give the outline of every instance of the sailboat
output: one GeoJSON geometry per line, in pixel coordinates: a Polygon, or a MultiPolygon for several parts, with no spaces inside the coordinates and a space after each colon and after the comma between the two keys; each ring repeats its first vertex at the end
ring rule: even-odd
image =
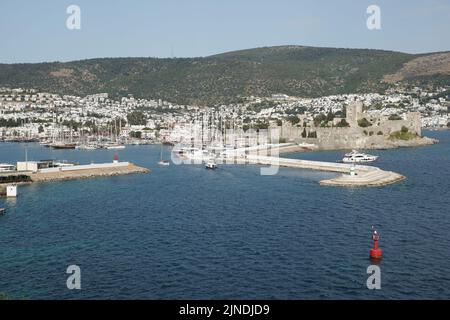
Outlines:
{"type": "Polygon", "coordinates": [[[161,143],[160,160],[158,163],[158,165],[163,166],[169,166],[170,164],[170,162],[166,160],[163,160],[163,143],[161,143]]]}

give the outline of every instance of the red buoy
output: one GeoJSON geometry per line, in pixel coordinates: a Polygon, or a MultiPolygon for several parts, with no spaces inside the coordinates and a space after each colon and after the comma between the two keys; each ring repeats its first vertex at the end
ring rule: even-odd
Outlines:
{"type": "Polygon", "coordinates": [[[373,247],[370,251],[370,258],[375,259],[381,259],[382,257],[382,251],[378,246],[379,236],[376,230],[375,230],[372,235],[372,239],[374,243],[373,246],[373,247]]]}

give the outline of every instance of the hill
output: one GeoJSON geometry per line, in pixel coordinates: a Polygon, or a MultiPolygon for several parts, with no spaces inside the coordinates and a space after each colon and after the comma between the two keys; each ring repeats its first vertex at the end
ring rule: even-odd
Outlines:
{"type": "Polygon", "coordinates": [[[275,93],[284,93],[295,96],[314,97],[333,94],[367,92],[381,92],[394,82],[401,81],[450,83],[450,53],[415,55],[389,51],[358,49],[321,48],[297,46],[281,46],[251,49],[225,53],[207,57],[163,59],[155,58],[102,58],[62,63],[58,62],[30,64],[0,64],[0,86],[34,88],[40,90],[65,94],[85,95],[95,93],[106,92],[114,96],[132,94],[136,97],[165,99],[173,102],[205,105],[237,101],[239,97],[252,95],[265,96],[275,93]]]}

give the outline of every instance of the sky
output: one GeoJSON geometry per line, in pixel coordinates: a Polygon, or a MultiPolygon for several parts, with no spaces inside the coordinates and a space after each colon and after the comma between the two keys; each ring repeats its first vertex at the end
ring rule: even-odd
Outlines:
{"type": "Polygon", "coordinates": [[[0,0],[0,63],[17,63],[67,61],[103,57],[196,57],[249,48],[282,45],[297,45],[348,48],[371,48],[416,53],[450,51],[450,0],[272,0],[48,0],[16,0],[12,1],[0,0]],[[381,16],[381,30],[368,30],[366,23],[370,15],[366,12],[369,5],[379,5],[381,16]],[[66,11],[71,4],[80,7],[80,29],[70,30],[65,24],[70,15],[66,11]]]}

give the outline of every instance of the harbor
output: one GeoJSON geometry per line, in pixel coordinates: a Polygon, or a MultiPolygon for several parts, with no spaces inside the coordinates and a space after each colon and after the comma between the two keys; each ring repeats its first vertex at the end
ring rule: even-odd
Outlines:
{"type": "MultiPolygon", "coordinates": [[[[442,143],[423,148],[369,151],[379,157],[373,165],[387,172],[396,172],[408,177],[402,182],[379,188],[358,187],[350,188],[322,186],[319,182],[346,174],[347,165],[335,162],[344,156],[343,151],[319,151],[281,154],[282,159],[302,160],[297,168],[280,166],[278,174],[269,177],[260,175],[261,164],[221,165],[214,171],[205,169],[203,165],[173,165],[164,168],[157,165],[161,158],[161,145],[131,147],[119,152],[120,160],[151,168],[151,174],[137,174],[115,177],[18,185],[18,199],[0,197],[0,207],[7,210],[0,220],[1,240],[0,247],[3,276],[0,280],[0,286],[10,297],[48,299],[99,299],[116,297],[111,291],[111,283],[130,289],[122,291],[120,297],[126,299],[204,298],[213,295],[218,298],[271,298],[290,299],[327,298],[376,298],[392,297],[404,300],[413,291],[414,297],[435,298],[450,294],[449,282],[445,281],[450,257],[448,231],[450,217],[447,213],[448,199],[441,192],[449,187],[450,131],[426,132],[442,143]],[[390,270],[383,274],[384,288],[376,292],[365,289],[344,289],[342,282],[366,283],[366,269],[369,264],[370,227],[376,223],[382,240],[383,258],[382,267],[390,270]],[[42,275],[57,273],[65,276],[66,266],[73,263],[81,264],[87,281],[89,274],[95,275],[95,284],[92,288],[75,293],[67,289],[58,276],[48,278],[48,285],[42,286],[42,275]],[[331,163],[336,172],[300,168],[305,161],[331,163]],[[437,274],[435,278],[421,273],[429,263],[437,274]],[[111,269],[112,265],[123,276],[119,281],[111,269]],[[224,289],[219,294],[214,290],[218,286],[224,289]],[[328,283],[331,269],[336,272],[328,283]],[[269,288],[267,292],[261,291],[262,286],[269,288]],[[217,273],[230,276],[218,278],[217,273]]],[[[28,152],[30,159],[62,159],[83,164],[112,162],[114,151],[100,150],[81,152],[74,150],[54,150],[29,143],[28,152]]],[[[0,144],[2,162],[11,163],[23,158],[25,144],[0,144]]],[[[163,146],[163,159],[169,159],[170,148],[163,146]]]]}
{"type": "MultiPolygon", "coordinates": [[[[205,162],[207,168],[216,168],[217,163],[249,165],[257,165],[277,167],[282,167],[339,173],[343,174],[331,179],[327,179],[319,181],[320,185],[326,186],[347,187],[381,187],[396,183],[406,179],[406,177],[398,173],[390,171],[386,171],[374,166],[364,165],[353,163],[343,163],[284,158],[279,155],[315,150],[314,146],[302,144],[298,145],[293,143],[285,143],[281,144],[270,144],[226,150],[218,154],[205,150],[188,148],[181,152],[182,159],[190,161],[194,163],[205,162]],[[270,157],[271,153],[276,155],[270,157]]],[[[373,161],[377,159],[377,157],[373,157],[373,161]]]]}

